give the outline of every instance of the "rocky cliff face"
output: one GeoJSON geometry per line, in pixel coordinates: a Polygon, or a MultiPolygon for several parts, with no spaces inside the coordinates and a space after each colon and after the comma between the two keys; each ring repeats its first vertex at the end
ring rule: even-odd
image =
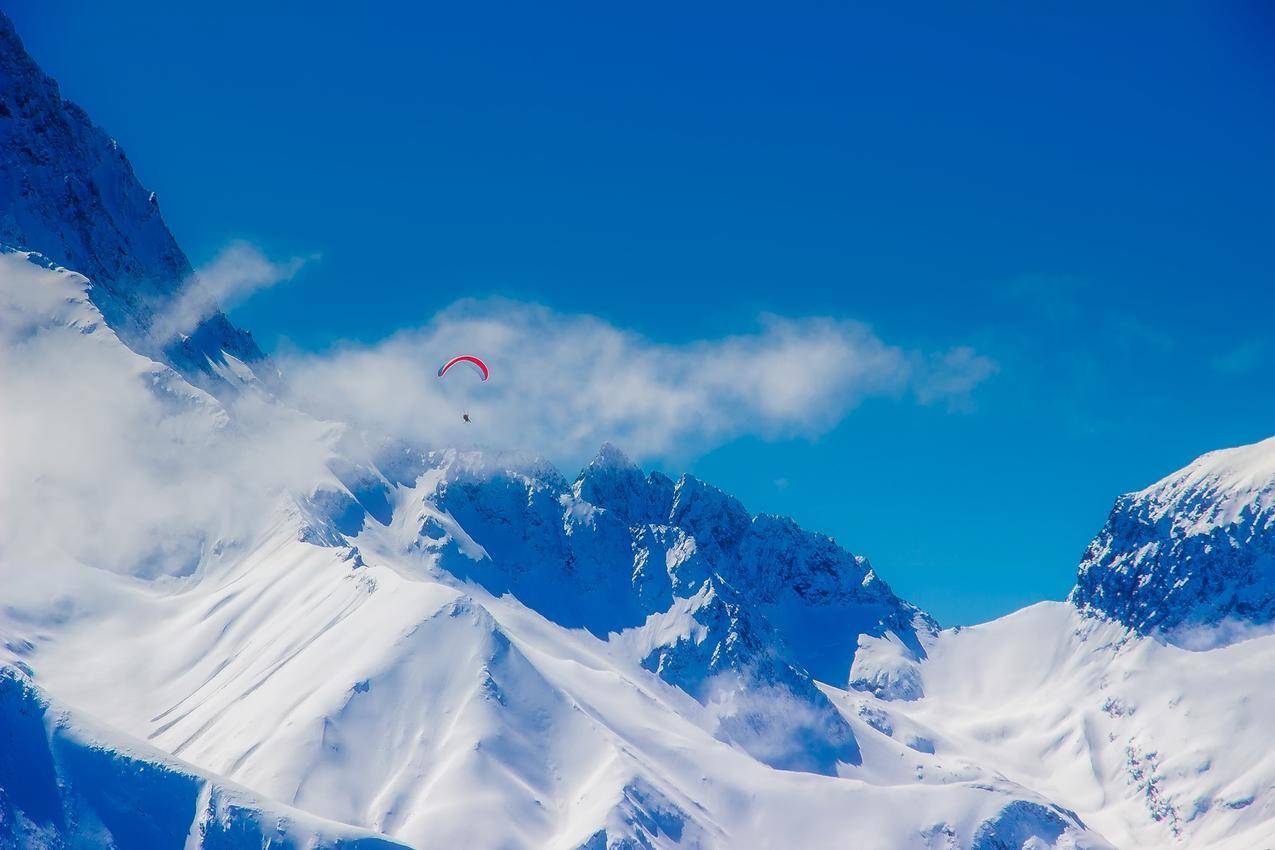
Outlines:
{"type": "Polygon", "coordinates": [[[226,389],[228,356],[247,364],[259,379],[270,380],[275,372],[249,334],[233,326],[209,298],[201,322],[177,332],[161,331],[156,322],[184,287],[196,286],[191,265],[162,220],[155,194],[142,187],[120,145],[94,124],[80,107],[61,98],[56,82],[43,73],[27,53],[8,18],[0,13],[0,196],[0,246],[40,252],[56,263],[86,276],[94,283],[90,296],[119,336],[134,350],[168,363],[197,385],[218,392],[226,389]]]}
{"type": "Polygon", "coordinates": [[[1085,554],[1071,600],[1082,608],[1109,616],[1140,632],[1172,632],[1182,627],[1267,624],[1275,618],[1275,437],[1252,445],[1209,453],[1147,489],[1119,498],[1108,520],[1085,554]]]}

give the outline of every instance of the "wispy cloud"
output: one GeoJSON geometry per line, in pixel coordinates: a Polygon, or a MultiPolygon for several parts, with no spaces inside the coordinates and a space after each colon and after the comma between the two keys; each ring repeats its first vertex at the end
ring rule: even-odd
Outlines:
{"type": "Polygon", "coordinates": [[[434,445],[472,442],[542,452],[559,459],[575,459],[609,439],[639,457],[685,457],[746,434],[765,438],[812,437],[828,432],[865,398],[915,396],[921,403],[967,405],[970,392],[996,370],[994,362],[965,347],[934,353],[910,351],[885,343],[863,324],[836,319],[765,316],[752,333],[676,345],[658,342],[593,316],[558,313],[542,307],[506,301],[463,301],[445,310],[425,326],[370,346],[346,346],[322,356],[298,356],[285,361],[298,405],[320,416],[354,422],[370,429],[434,445]],[[436,378],[438,364],[458,352],[484,355],[494,372],[488,385],[467,374],[436,378]],[[471,413],[472,426],[461,421],[461,412],[471,413]]]}
{"type": "Polygon", "coordinates": [[[159,340],[165,341],[180,333],[189,331],[218,309],[229,310],[254,293],[290,279],[312,258],[293,257],[281,262],[272,260],[248,242],[237,241],[230,244],[208,263],[197,269],[192,277],[184,282],[176,298],[166,306],[156,321],[153,332],[159,340]]]}
{"type": "Polygon", "coordinates": [[[239,241],[226,246],[213,260],[196,271],[196,277],[203,288],[224,306],[232,306],[255,292],[292,278],[310,258],[294,257],[282,262],[272,261],[250,243],[239,241]]]}
{"type": "Polygon", "coordinates": [[[959,346],[948,351],[930,355],[915,371],[915,395],[922,404],[946,403],[951,410],[968,410],[972,405],[972,391],[998,371],[998,365],[992,358],[979,354],[969,346],[959,346]]]}
{"type": "Polygon", "coordinates": [[[1210,363],[1214,370],[1224,375],[1233,376],[1248,374],[1261,365],[1266,353],[1266,345],[1262,340],[1252,339],[1240,343],[1231,348],[1216,355],[1210,359],[1210,363]]]}

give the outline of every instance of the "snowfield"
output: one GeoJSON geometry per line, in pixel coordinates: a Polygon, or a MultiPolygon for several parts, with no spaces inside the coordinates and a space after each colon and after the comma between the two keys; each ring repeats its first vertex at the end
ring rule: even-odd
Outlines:
{"type": "Polygon", "coordinates": [[[924,666],[926,697],[909,708],[909,717],[943,734],[944,744],[1071,809],[1118,847],[1264,848],[1275,843],[1275,753],[1269,745],[1275,702],[1268,675],[1275,666],[1275,634],[1196,652],[1131,634],[1120,624],[1083,614],[1067,603],[1041,603],[995,621],[970,628],[945,631],[929,648],[930,657],[924,666]]]}

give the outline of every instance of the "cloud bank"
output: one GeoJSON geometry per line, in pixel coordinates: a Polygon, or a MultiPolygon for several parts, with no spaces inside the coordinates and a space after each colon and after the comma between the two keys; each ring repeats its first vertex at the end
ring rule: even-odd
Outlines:
{"type": "Polygon", "coordinates": [[[747,434],[769,439],[818,436],[830,430],[866,398],[911,396],[921,404],[968,405],[970,392],[996,370],[994,362],[964,346],[943,352],[908,351],[880,340],[866,325],[837,319],[764,316],[754,333],[683,344],[663,344],[593,316],[558,313],[543,307],[508,301],[462,301],[442,311],[423,327],[371,345],[345,345],[323,355],[299,355],[283,359],[296,405],[319,416],[351,422],[370,430],[430,445],[478,444],[535,451],[556,459],[578,459],[608,439],[638,458],[684,458],[747,434]],[[482,385],[476,375],[449,372],[443,380],[436,377],[437,365],[461,352],[481,355],[492,368],[491,381],[482,385]],[[461,413],[469,412],[473,425],[462,422],[461,413]]]}

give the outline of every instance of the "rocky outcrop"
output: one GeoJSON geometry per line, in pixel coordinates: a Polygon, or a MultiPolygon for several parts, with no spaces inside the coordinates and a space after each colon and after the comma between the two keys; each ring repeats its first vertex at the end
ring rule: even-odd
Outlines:
{"type": "Polygon", "coordinates": [[[1186,627],[1210,627],[1222,632],[1275,621],[1275,437],[1249,446],[1207,453],[1186,467],[1146,489],[1119,498],[1106,523],[1085,553],[1071,601],[1085,610],[1115,619],[1141,633],[1159,632],[1170,635],[1186,627]]]}

